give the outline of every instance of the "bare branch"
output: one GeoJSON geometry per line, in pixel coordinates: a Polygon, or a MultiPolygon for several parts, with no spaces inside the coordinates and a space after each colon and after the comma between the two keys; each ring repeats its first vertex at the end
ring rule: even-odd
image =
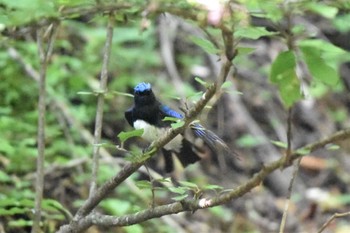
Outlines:
{"type": "Polygon", "coordinates": [[[45,147],[45,125],[46,103],[46,75],[48,60],[51,55],[55,38],[56,32],[56,25],[50,25],[48,30],[50,35],[47,48],[45,51],[43,39],[44,39],[43,33],[43,29],[41,28],[37,30],[37,40],[38,52],[40,60],[39,87],[38,114],[38,131],[37,140],[38,148],[36,180],[35,191],[36,191],[35,198],[35,207],[34,218],[33,222],[32,233],[40,232],[41,210],[41,205],[43,196],[44,176],[45,147]]]}
{"type": "Polygon", "coordinates": [[[92,177],[89,196],[91,197],[92,193],[96,190],[97,185],[97,181],[99,162],[99,157],[100,153],[99,152],[100,148],[99,144],[101,139],[102,126],[103,116],[103,112],[105,93],[107,90],[108,71],[108,67],[110,56],[111,47],[113,35],[114,19],[112,14],[110,14],[108,22],[106,40],[103,53],[103,61],[100,78],[100,87],[99,94],[97,98],[97,105],[95,123],[95,125],[93,151],[92,173],[92,177]]]}
{"type": "Polygon", "coordinates": [[[317,232],[319,233],[323,232],[332,221],[337,218],[341,218],[343,217],[350,216],[350,212],[345,212],[343,213],[336,213],[331,216],[322,226],[317,232]]]}
{"type": "MultiPolygon", "coordinates": [[[[285,157],[281,157],[280,159],[265,166],[249,180],[243,184],[235,188],[231,192],[220,194],[210,199],[190,200],[184,200],[184,201],[156,207],[141,211],[134,214],[126,215],[119,217],[97,214],[99,213],[92,213],[76,222],[74,227],[71,225],[62,227],[60,232],[67,232],[71,233],[76,232],[81,232],[94,224],[100,226],[108,227],[115,226],[126,226],[136,224],[151,219],[160,217],[166,215],[174,214],[185,211],[195,211],[195,210],[207,208],[223,204],[242,196],[251,191],[255,187],[259,185],[269,174],[278,169],[285,169],[285,157]]],[[[346,129],[338,132],[325,139],[306,146],[300,149],[304,150],[308,149],[312,152],[326,145],[331,142],[335,142],[350,138],[350,129],[346,129]]],[[[291,160],[293,161],[301,157],[302,155],[295,152],[291,156],[291,160]]],[[[344,214],[336,214],[330,221],[337,217],[342,217],[350,214],[345,212],[344,214]]]]}

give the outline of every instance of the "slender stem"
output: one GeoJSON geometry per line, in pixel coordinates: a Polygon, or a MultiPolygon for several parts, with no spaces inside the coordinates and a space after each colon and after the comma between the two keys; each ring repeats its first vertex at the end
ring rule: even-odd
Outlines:
{"type": "Polygon", "coordinates": [[[343,213],[336,213],[331,216],[323,225],[317,232],[318,233],[320,233],[324,231],[327,227],[334,219],[343,217],[350,216],[350,212],[345,212],[343,213]]]}
{"type": "Polygon", "coordinates": [[[50,34],[47,50],[45,51],[44,47],[43,38],[43,29],[41,28],[37,30],[37,40],[38,52],[40,60],[39,85],[38,115],[38,132],[37,137],[38,151],[37,164],[36,179],[35,190],[36,192],[35,197],[34,218],[33,222],[32,233],[36,233],[40,232],[41,210],[41,205],[43,197],[44,177],[45,146],[45,125],[46,103],[46,76],[47,66],[48,60],[52,52],[55,35],[55,25],[50,25],[48,29],[50,34]]]}
{"type": "Polygon", "coordinates": [[[287,197],[286,200],[282,217],[280,227],[279,233],[283,233],[285,228],[287,219],[288,211],[292,194],[292,191],[294,186],[295,180],[299,170],[300,164],[302,158],[299,158],[297,163],[293,165],[293,172],[292,177],[289,184],[287,197]]]}
{"type": "Polygon", "coordinates": [[[110,53],[113,35],[114,19],[111,14],[108,21],[107,32],[106,40],[103,53],[103,61],[100,78],[100,92],[97,98],[97,104],[95,124],[93,154],[92,173],[92,177],[89,196],[91,197],[94,192],[96,191],[97,187],[97,181],[99,166],[99,156],[100,144],[102,128],[103,115],[104,99],[104,95],[106,91],[107,86],[108,74],[108,66],[110,57],[110,53]]]}

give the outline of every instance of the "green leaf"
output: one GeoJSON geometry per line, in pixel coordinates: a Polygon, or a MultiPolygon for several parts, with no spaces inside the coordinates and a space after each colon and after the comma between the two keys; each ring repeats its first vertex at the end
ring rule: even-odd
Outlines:
{"type": "Polygon", "coordinates": [[[173,192],[171,193],[181,194],[181,195],[186,193],[187,189],[186,191],[186,188],[182,187],[169,187],[169,189],[168,187],[169,191],[173,192]]]}
{"type": "Polygon", "coordinates": [[[248,27],[244,28],[240,28],[236,30],[234,34],[235,36],[236,37],[252,39],[256,40],[257,39],[264,36],[270,36],[278,34],[277,32],[273,32],[267,31],[265,27],[248,27]]]}
{"type": "Polygon", "coordinates": [[[173,117],[165,117],[161,120],[164,121],[170,121],[175,122],[179,121],[179,118],[173,117]]]}
{"type": "Polygon", "coordinates": [[[324,17],[329,19],[333,19],[337,14],[338,12],[338,8],[320,3],[318,2],[308,2],[310,3],[306,4],[305,8],[310,10],[324,17]]]}
{"type": "Polygon", "coordinates": [[[321,50],[312,46],[308,46],[302,45],[301,44],[300,49],[302,52],[304,60],[310,72],[315,79],[326,84],[330,86],[336,86],[339,81],[339,77],[337,71],[327,64],[323,58],[321,57],[322,55],[321,50]]]}
{"type": "Polygon", "coordinates": [[[80,91],[76,93],[79,95],[97,95],[93,92],[89,91],[80,91]]]}
{"type": "Polygon", "coordinates": [[[196,80],[194,81],[196,81],[205,87],[208,87],[209,84],[202,79],[198,77],[193,78],[196,80]]]}
{"type": "Polygon", "coordinates": [[[173,129],[179,128],[183,126],[185,123],[184,121],[180,120],[175,123],[172,123],[171,126],[173,129]]]}
{"type": "Polygon", "coordinates": [[[172,200],[177,201],[181,201],[187,198],[188,196],[188,194],[184,194],[182,195],[181,195],[171,198],[172,200]]]}
{"type": "Polygon", "coordinates": [[[18,220],[12,220],[8,222],[10,223],[8,223],[10,227],[19,227],[32,226],[33,222],[34,221],[28,220],[20,219],[18,220]]]}
{"type": "Polygon", "coordinates": [[[207,185],[202,188],[205,190],[215,190],[215,191],[219,190],[223,190],[223,187],[218,185],[207,185]]]}
{"type": "Polygon", "coordinates": [[[329,143],[331,144],[327,144],[325,148],[330,151],[333,151],[341,149],[340,148],[340,146],[335,144],[329,143]]]}
{"type": "Polygon", "coordinates": [[[311,150],[306,148],[301,148],[297,150],[296,149],[296,153],[303,155],[307,155],[310,154],[311,150]]]}
{"type": "Polygon", "coordinates": [[[136,129],[138,130],[134,130],[125,132],[123,131],[118,134],[118,138],[119,138],[121,142],[124,142],[129,139],[129,138],[142,136],[142,135],[144,131],[143,129],[136,129]]]}
{"type": "Polygon", "coordinates": [[[135,183],[138,188],[141,189],[151,189],[152,187],[152,185],[150,181],[145,180],[142,180],[138,181],[135,183]]]}
{"type": "Polygon", "coordinates": [[[118,216],[126,214],[130,209],[131,207],[131,203],[127,201],[113,198],[114,199],[110,198],[103,200],[100,205],[110,214],[117,215],[119,215],[118,216]]]}
{"type": "Polygon", "coordinates": [[[233,83],[230,81],[225,81],[221,86],[222,89],[224,89],[232,87],[233,83]]]}
{"type": "Polygon", "coordinates": [[[244,148],[251,148],[255,147],[264,143],[264,139],[263,138],[254,136],[250,134],[245,134],[236,140],[237,145],[244,148]]]}
{"type": "Polygon", "coordinates": [[[182,186],[187,187],[194,189],[198,189],[198,188],[197,184],[191,182],[185,181],[179,181],[179,182],[182,186]]]}
{"type": "Polygon", "coordinates": [[[283,102],[286,107],[290,107],[296,102],[302,98],[300,91],[300,83],[297,76],[295,71],[296,65],[295,56],[292,51],[286,51],[279,54],[273,63],[271,67],[270,76],[269,78],[271,82],[277,85],[283,102]]]}
{"type": "Polygon", "coordinates": [[[278,147],[286,149],[287,148],[287,144],[283,142],[280,141],[270,140],[272,143],[273,144],[278,147]]]}
{"type": "Polygon", "coordinates": [[[205,51],[210,54],[217,54],[221,51],[220,50],[216,48],[214,44],[210,41],[206,39],[201,38],[197,37],[191,36],[188,38],[194,43],[200,47],[205,51]]]}
{"type": "Polygon", "coordinates": [[[256,48],[250,47],[237,47],[238,55],[238,56],[241,55],[247,55],[251,53],[255,50],[256,50],[256,48]]]}
{"type": "Polygon", "coordinates": [[[126,232],[127,233],[142,233],[146,231],[143,230],[143,226],[139,224],[134,224],[134,225],[123,227],[123,228],[126,232]]]}

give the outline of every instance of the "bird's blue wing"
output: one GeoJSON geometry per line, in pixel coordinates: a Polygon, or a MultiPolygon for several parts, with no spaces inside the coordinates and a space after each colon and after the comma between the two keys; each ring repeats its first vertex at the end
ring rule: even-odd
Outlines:
{"type": "Polygon", "coordinates": [[[165,105],[160,105],[160,110],[165,116],[172,117],[180,119],[183,119],[184,118],[183,115],[176,111],[165,105]]]}

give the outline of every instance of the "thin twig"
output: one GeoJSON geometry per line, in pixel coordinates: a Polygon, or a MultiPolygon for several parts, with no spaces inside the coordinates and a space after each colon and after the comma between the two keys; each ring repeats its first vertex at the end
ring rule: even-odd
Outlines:
{"type": "Polygon", "coordinates": [[[293,107],[290,107],[288,110],[287,128],[287,142],[286,159],[286,163],[288,163],[290,162],[289,159],[292,152],[292,111],[293,107]]]}
{"type": "Polygon", "coordinates": [[[97,181],[99,162],[99,157],[100,153],[99,152],[100,148],[99,144],[101,139],[102,126],[103,116],[103,112],[105,93],[107,90],[108,71],[108,67],[110,56],[111,47],[113,35],[114,21],[113,15],[111,14],[108,21],[107,32],[106,40],[103,53],[103,60],[100,78],[100,87],[99,94],[97,98],[97,104],[95,124],[94,138],[93,151],[92,174],[89,196],[91,196],[97,187],[97,181]]]}
{"type": "Polygon", "coordinates": [[[334,219],[343,217],[350,216],[350,212],[346,212],[342,213],[336,213],[331,216],[322,226],[318,231],[317,233],[319,233],[323,232],[334,219]]]}
{"type": "Polygon", "coordinates": [[[38,51],[40,62],[39,85],[38,115],[38,130],[37,141],[38,147],[37,166],[37,170],[35,190],[36,192],[35,197],[34,218],[33,222],[32,233],[40,232],[41,210],[41,205],[43,197],[44,177],[45,146],[45,125],[46,103],[46,74],[48,62],[52,52],[56,33],[56,25],[51,25],[53,26],[49,26],[49,37],[47,49],[45,51],[43,40],[43,29],[41,28],[37,30],[37,41],[38,51]]]}
{"type": "Polygon", "coordinates": [[[300,164],[302,158],[299,158],[297,163],[293,166],[293,172],[292,177],[289,184],[288,191],[285,204],[283,213],[281,221],[279,233],[283,233],[285,229],[287,219],[288,211],[291,199],[294,183],[299,170],[300,164]]]}

